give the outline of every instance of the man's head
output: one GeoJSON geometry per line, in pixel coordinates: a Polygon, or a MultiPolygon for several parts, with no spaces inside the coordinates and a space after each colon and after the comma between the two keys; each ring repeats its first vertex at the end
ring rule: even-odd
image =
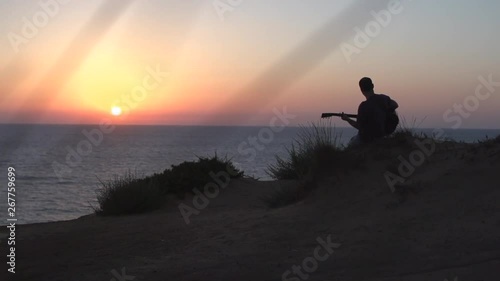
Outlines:
{"type": "Polygon", "coordinates": [[[366,96],[374,93],[374,85],[371,79],[367,77],[363,77],[359,82],[360,89],[363,94],[364,95],[366,96]]]}

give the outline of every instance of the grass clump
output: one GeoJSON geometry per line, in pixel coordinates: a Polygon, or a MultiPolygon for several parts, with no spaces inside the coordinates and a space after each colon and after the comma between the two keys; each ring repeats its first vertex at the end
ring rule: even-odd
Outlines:
{"type": "Polygon", "coordinates": [[[498,136],[494,138],[490,138],[486,137],[486,138],[477,142],[480,146],[489,149],[495,147],[499,144],[500,144],[500,135],[498,135],[498,136]]]}
{"type": "Polygon", "coordinates": [[[122,215],[138,213],[142,213],[158,209],[162,206],[165,201],[165,197],[157,182],[150,178],[140,178],[138,175],[128,171],[124,176],[115,176],[113,180],[101,181],[102,188],[97,191],[97,199],[99,206],[95,211],[97,215],[122,215]]]}
{"type": "Polygon", "coordinates": [[[198,157],[198,161],[187,161],[177,165],[172,165],[171,169],[167,169],[161,174],[157,176],[159,182],[161,182],[162,187],[165,192],[175,194],[182,197],[185,193],[192,193],[194,188],[203,191],[203,188],[207,183],[214,182],[214,176],[222,172],[224,172],[230,179],[243,177],[244,173],[236,168],[230,160],[226,158],[219,158],[216,153],[214,157],[198,157]]]}
{"type": "Polygon", "coordinates": [[[282,180],[291,179],[302,179],[308,175],[323,171],[325,167],[331,166],[331,162],[341,151],[338,141],[338,137],[334,133],[334,129],[328,124],[320,123],[316,124],[312,123],[310,127],[302,127],[297,137],[292,143],[291,148],[287,148],[288,158],[282,158],[276,155],[276,164],[269,165],[266,173],[274,179],[282,180]]]}
{"type": "Polygon", "coordinates": [[[270,208],[277,208],[296,203],[304,199],[313,190],[317,187],[318,180],[328,173],[334,171],[344,165],[344,151],[339,144],[339,137],[335,135],[334,128],[330,125],[321,122],[317,124],[312,123],[309,127],[302,127],[297,137],[293,142],[290,148],[287,149],[288,155],[287,159],[276,156],[276,163],[268,166],[267,172],[273,179],[282,180],[298,180],[299,184],[295,187],[280,188],[268,197],[263,200],[270,208]]]}
{"type": "Polygon", "coordinates": [[[96,214],[101,215],[123,215],[148,212],[161,208],[165,203],[168,195],[173,194],[182,198],[187,193],[193,193],[193,189],[199,189],[203,192],[203,187],[210,182],[217,183],[214,177],[222,178],[222,171],[230,179],[243,177],[244,173],[236,168],[231,161],[226,158],[220,158],[216,155],[212,157],[198,157],[198,161],[187,161],[178,165],[174,165],[162,173],[145,177],[137,175],[137,173],[128,172],[122,176],[115,176],[114,180],[100,181],[101,187],[97,192],[97,196],[98,206],[95,210],[96,214]]]}
{"type": "Polygon", "coordinates": [[[385,144],[391,146],[408,146],[413,147],[414,141],[417,139],[422,140],[420,139],[430,138],[423,133],[417,133],[416,129],[425,119],[421,121],[421,122],[417,124],[417,119],[413,119],[409,124],[404,117],[401,117],[401,121],[397,128],[395,132],[388,136],[382,139],[376,144],[385,144]]]}

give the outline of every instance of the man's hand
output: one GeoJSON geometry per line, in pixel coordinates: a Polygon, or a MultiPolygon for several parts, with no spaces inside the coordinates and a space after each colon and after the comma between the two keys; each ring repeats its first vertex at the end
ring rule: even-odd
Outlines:
{"type": "Polygon", "coordinates": [[[357,129],[358,129],[358,125],[357,121],[355,121],[350,118],[345,114],[342,111],[341,119],[348,122],[351,126],[357,129]]]}
{"type": "Polygon", "coordinates": [[[343,112],[342,111],[341,119],[345,121],[347,121],[352,120],[347,116],[345,116],[347,115],[343,112]]]}

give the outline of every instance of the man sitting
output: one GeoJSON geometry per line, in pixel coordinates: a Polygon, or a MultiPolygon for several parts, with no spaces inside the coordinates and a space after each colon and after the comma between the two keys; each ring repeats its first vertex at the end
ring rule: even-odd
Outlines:
{"type": "Polygon", "coordinates": [[[392,133],[397,125],[399,120],[395,112],[398,107],[398,104],[388,96],[381,94],[376,94],[374,91],[374,85],[371,79],[367,77],[363,77],[359,82],[360,89],[366,100],[359,105],[357,119],[356,121],[342,114],[342,119],[348,122],[352,126],[358,130],[358,134],[351,141],[349,145],[355,145],[363,143],[367,143],[383,137],[392,133]]]}

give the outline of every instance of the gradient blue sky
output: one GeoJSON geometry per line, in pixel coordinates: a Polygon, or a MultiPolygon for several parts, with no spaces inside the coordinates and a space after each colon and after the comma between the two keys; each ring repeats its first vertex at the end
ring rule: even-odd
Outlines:
{"type": "Polygon", "coordinates": [[[131,124],[167,124],[264,125],[270,121],[273,107],[286,108],[297,116],[293,124],[316,121],[322,111],[338,111],[355,112],[362,97],[356,84],[363,75],[373,77],[377,92],[390,94],[401,106],[398,112],[409,120],[423,120],[422,127],[450,127],[459,121],[462,128],[500,128],[500,87],[463,117],[453,111],[455,104],[462,104],[466,98],[471,101],[479,82],[478,77],[492,75],[494,81],[500,81],[500,39],[498,35],[500,2],[491,0],[470,1],[432,0],[402,1],[403,11],[392,19],[360,54],[354,55],[350,64],[338,46],[344,43],[353,44],[354,27],[362,28],[373,19],[369,12],[386,9],[388,1],[253,1],[245,0],[225,13],[223,21],[214,6],[217,1],[146,1],[72,1],[58,6],[58,10],[39,31],[15,52],[9,38],[13,34],[22,35],[23,17],[30,19],[42,9],[38,1],[9,0],[0,2],[0,123],[95,123],[110,115],[110,108],[119,104],[128,115],[114,118],[116,123],[131,124]],[[168,72],[168,76],[141,101],[128,108],[120,101],[144,80],[147,66],[168,72]],[[450,109],[446,121],[442,116],[450,109]]]}

